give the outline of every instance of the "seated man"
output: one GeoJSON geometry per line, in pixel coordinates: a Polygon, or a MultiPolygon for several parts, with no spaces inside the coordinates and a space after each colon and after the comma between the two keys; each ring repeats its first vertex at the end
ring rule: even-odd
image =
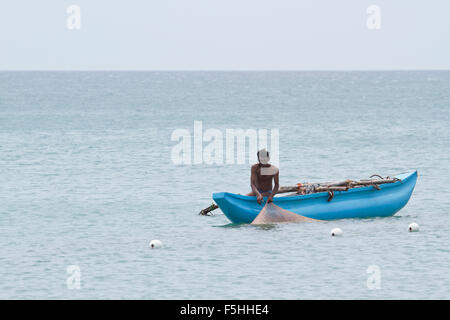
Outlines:
{"type": "Polygon", "coordinates": [[[277,167],[273,165],[269,164],[269,152],[265,149],[261,149],[257,154],[259,163],[252,166],[251,171],[251,185],[252,191],[247,196],[257,196],[257,201],[260,205],[264,195],[268,197],[267,201],[272,202],[274,197],[277,192],[279,188],[279,171],[277,167]],[[272,180],[274,180],[274,186],[272,190],[272,180]]]}

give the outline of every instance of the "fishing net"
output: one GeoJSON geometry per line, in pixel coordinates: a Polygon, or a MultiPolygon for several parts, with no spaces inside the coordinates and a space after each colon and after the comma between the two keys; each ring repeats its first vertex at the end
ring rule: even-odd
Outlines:
{"type": "Polygon", "coordinates": [[[255,225],[260,224],[269,224],[285,222],[308,222],[317,221],[317,220],[305,217],[294,213],[287,210],[283,209],[271,202],[266,204],[258,215],[251,224],[255,225]]]}

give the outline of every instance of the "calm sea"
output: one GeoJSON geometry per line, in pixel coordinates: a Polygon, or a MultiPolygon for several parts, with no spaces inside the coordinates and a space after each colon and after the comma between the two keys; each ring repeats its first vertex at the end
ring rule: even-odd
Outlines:
{"type": "Polygon", "coordinates": [[[65,299],[114,298],[153,299],[345,299],[450,298],[450,72],[0,72],[0,299],[65,299]],[[241,193],[249,191],[249,165],[175,165],[170,155],[175,144],[170,138],[175,129],[187,129],[192,133],[195,120],[202,121],[203,129],[279,129],[280,185],[291,185],[298,182],[366,178],[373,174],[391,175],[415,169],[420,173],[417,186],[408,205],[393,217],[383,218],[333,221],[317,224],[286,224],[265,228],[243,225],[234,227],[218,209],[213,217],[197,216],[198,211],[211,203],[212,192],[227,191],[241,193]],[[160,239],[165,246],[153,251],[148,246],[151,239],[160,239]],[[410,234],[406,228],[413,221],[420,225],[420,232],[410,234]],[[343,229],[343,237],[330,237],[330,230],[335,227],[343,229]],[[379,286],[373,286],[373,277],[377,277],[379,286]]]}

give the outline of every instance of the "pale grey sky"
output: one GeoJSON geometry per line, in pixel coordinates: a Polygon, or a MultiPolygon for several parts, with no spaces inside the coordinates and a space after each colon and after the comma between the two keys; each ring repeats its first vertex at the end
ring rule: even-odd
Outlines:
{"type": "Polygon", "coordinates": [[[202,0],[8,0],[0,4],[0,70],[269,70],[309,70],[450,69],[450,0],[444,0],[202,0]],[[81,30],[69,30],[66,25],[67,15],[66,10],[69,5],[78,5],[81,9],[81,30]],[[377,5],[381,10],[381,30],[369,30],[365,24],[369,15],[365,12],[370,5],[377,5]]]}

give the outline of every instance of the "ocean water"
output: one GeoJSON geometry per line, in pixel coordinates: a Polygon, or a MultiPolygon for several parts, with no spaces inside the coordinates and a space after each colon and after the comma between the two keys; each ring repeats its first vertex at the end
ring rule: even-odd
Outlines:
{"type": "Polygon", "coordinates": [[[450,72],[403,72],[0,72],[0,299],[420,299],[450,299],[450,187],[450,72]],[[203,129],[213,128],[224,132],[227,128],[258,129],[279,129],[280,184],[291,185],[298,182],[366,178],[375,173],[385,176],[416,169],[419,175],[416,188],[407,206],[393,217],[385,218],[340,220],[318,223],[276,225],[270,228],[231,224],[218,209],[212,217],[198,216],[199,210],[210,205],[212,192],[227,191],[241,193],[249,192],[249,163],[221,165],[174,165],[171,150],[177,143],[170,139],[175,129],[186,129],[193,133],[194,121],[202,121],[203,129]],[[69,265],[78,268],[79,289],[73,287],[74,274],[66,272],[69,265]],[[157,251],[148,248],[151,239],[160,239],[165,246],[157,251]],[[406,229],[412,221],[420,225],[420,232],[410,233],[406,229]],[[330,237],[330,230],[335,227],[343,229],[343,237],[330,237]],[[379,288],[374,290],[370,280],[378,274],[379,288]],[[369,266],[376,266],[379,273],[371,273],[369,266]]]}

